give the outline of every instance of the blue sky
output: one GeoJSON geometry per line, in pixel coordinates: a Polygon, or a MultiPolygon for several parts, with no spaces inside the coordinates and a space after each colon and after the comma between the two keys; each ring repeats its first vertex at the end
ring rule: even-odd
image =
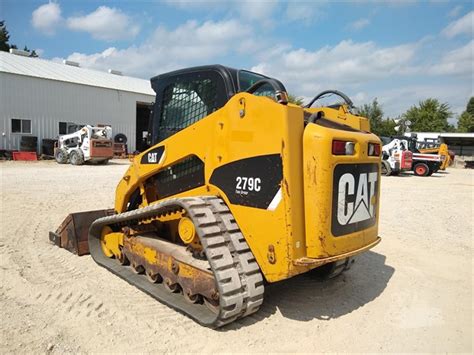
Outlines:
{"type": "Polygon", "coordinates": [[[367,0],[330,2],[326,1],[114,1],[53,1],[0,0],[0,17],[5,20],[13,43],[22,48],[25,44],[39,51],[43,58],[54,60],[70,59],[80,62],[81,66],[99,70],[116,69],[128,75],[147,79],[157,74],[182,67],[214,63],[255,70],[277,78],[284,82],[290,92],[308,99],[326,88],[334,88],[349,94],[358,105],[369,102],[376,97],[383,106],[387,116],[395,117],[426,97],[434,97],[450,104],[453,112],[460,113],[473,93],[474,48],[473,31],[474,10],[471,1],[382,1],[367,0]]]}

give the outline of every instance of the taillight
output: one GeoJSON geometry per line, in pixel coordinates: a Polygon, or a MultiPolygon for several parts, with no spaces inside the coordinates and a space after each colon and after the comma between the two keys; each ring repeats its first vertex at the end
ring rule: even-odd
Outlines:
{"type": "Polygon", "coordinates": [[[380,144],[376,143],[369,143],[368,146],[368,155],[371,156],[380,156],[380,144]]]}
{"type": "Polygon", "coordinates": [[[355,151],[355,145],[353,142],[347,141],[333,140],[332,145],[332,151],[333,155],[353,155],[355,151]]]}

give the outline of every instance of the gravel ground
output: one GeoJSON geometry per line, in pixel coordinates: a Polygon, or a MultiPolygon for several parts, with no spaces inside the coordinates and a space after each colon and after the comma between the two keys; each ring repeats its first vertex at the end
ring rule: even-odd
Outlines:
{"type": "Polygon", "coordinates": [[[304,275],[267,287],[264,305],[258,313],[217,331],[201,327],[186,317],[166,307],[95,264],[89,256],[78,257],[48,243],[48,230],[54,230],[69,212],[113,207],[115,186],[126,169],[128,163],[114,160],[107,166],[88,166],[76,167],[48,162],[0,162],[1,182],[0,289],[0,353],[129,352],[453,352],[472,353],[473,319],[473,271],[472,234],[473,171],[454,169],[424,179],[412,176],[383,177],[380,226],[381,244],[359,257],[351,270],[337,279],[325,282],[315,282],[304,275]]]}

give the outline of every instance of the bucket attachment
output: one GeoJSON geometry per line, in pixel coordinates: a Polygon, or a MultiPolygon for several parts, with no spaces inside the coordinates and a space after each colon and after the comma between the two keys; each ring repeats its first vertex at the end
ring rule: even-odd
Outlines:
{"type": "Polygon", "coordinates": [[[64,248],[71,252],[80,256],[89,254],[88,235],[90,226],[96,219],[107,216],[113,215],[114,213],[113,209],[105,209],[101,210],[73,213],[68,215],[55,232],[49,231],[49,238],[51,242],[59,247],[64,248]]]}

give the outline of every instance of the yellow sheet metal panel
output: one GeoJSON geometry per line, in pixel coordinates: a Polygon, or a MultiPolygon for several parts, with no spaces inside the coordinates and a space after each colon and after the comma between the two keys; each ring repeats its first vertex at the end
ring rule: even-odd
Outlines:
{"type": "Polygon", "coordinates": [[[303,141],[304,146],[303,159],[304,163],[305,213],[307,256],[311,258],[322,258],[348,252],[359,248],[376,240],[377,236],[380,182],[380,157],[367,157],[368,142],[381,143],[375,135],[366,133],[329,129],[316,124],[309,124],[305,129],[303,141]],[[355,155],[332,155],[332,140],[352,141],[355,145],[355,155]]]}

